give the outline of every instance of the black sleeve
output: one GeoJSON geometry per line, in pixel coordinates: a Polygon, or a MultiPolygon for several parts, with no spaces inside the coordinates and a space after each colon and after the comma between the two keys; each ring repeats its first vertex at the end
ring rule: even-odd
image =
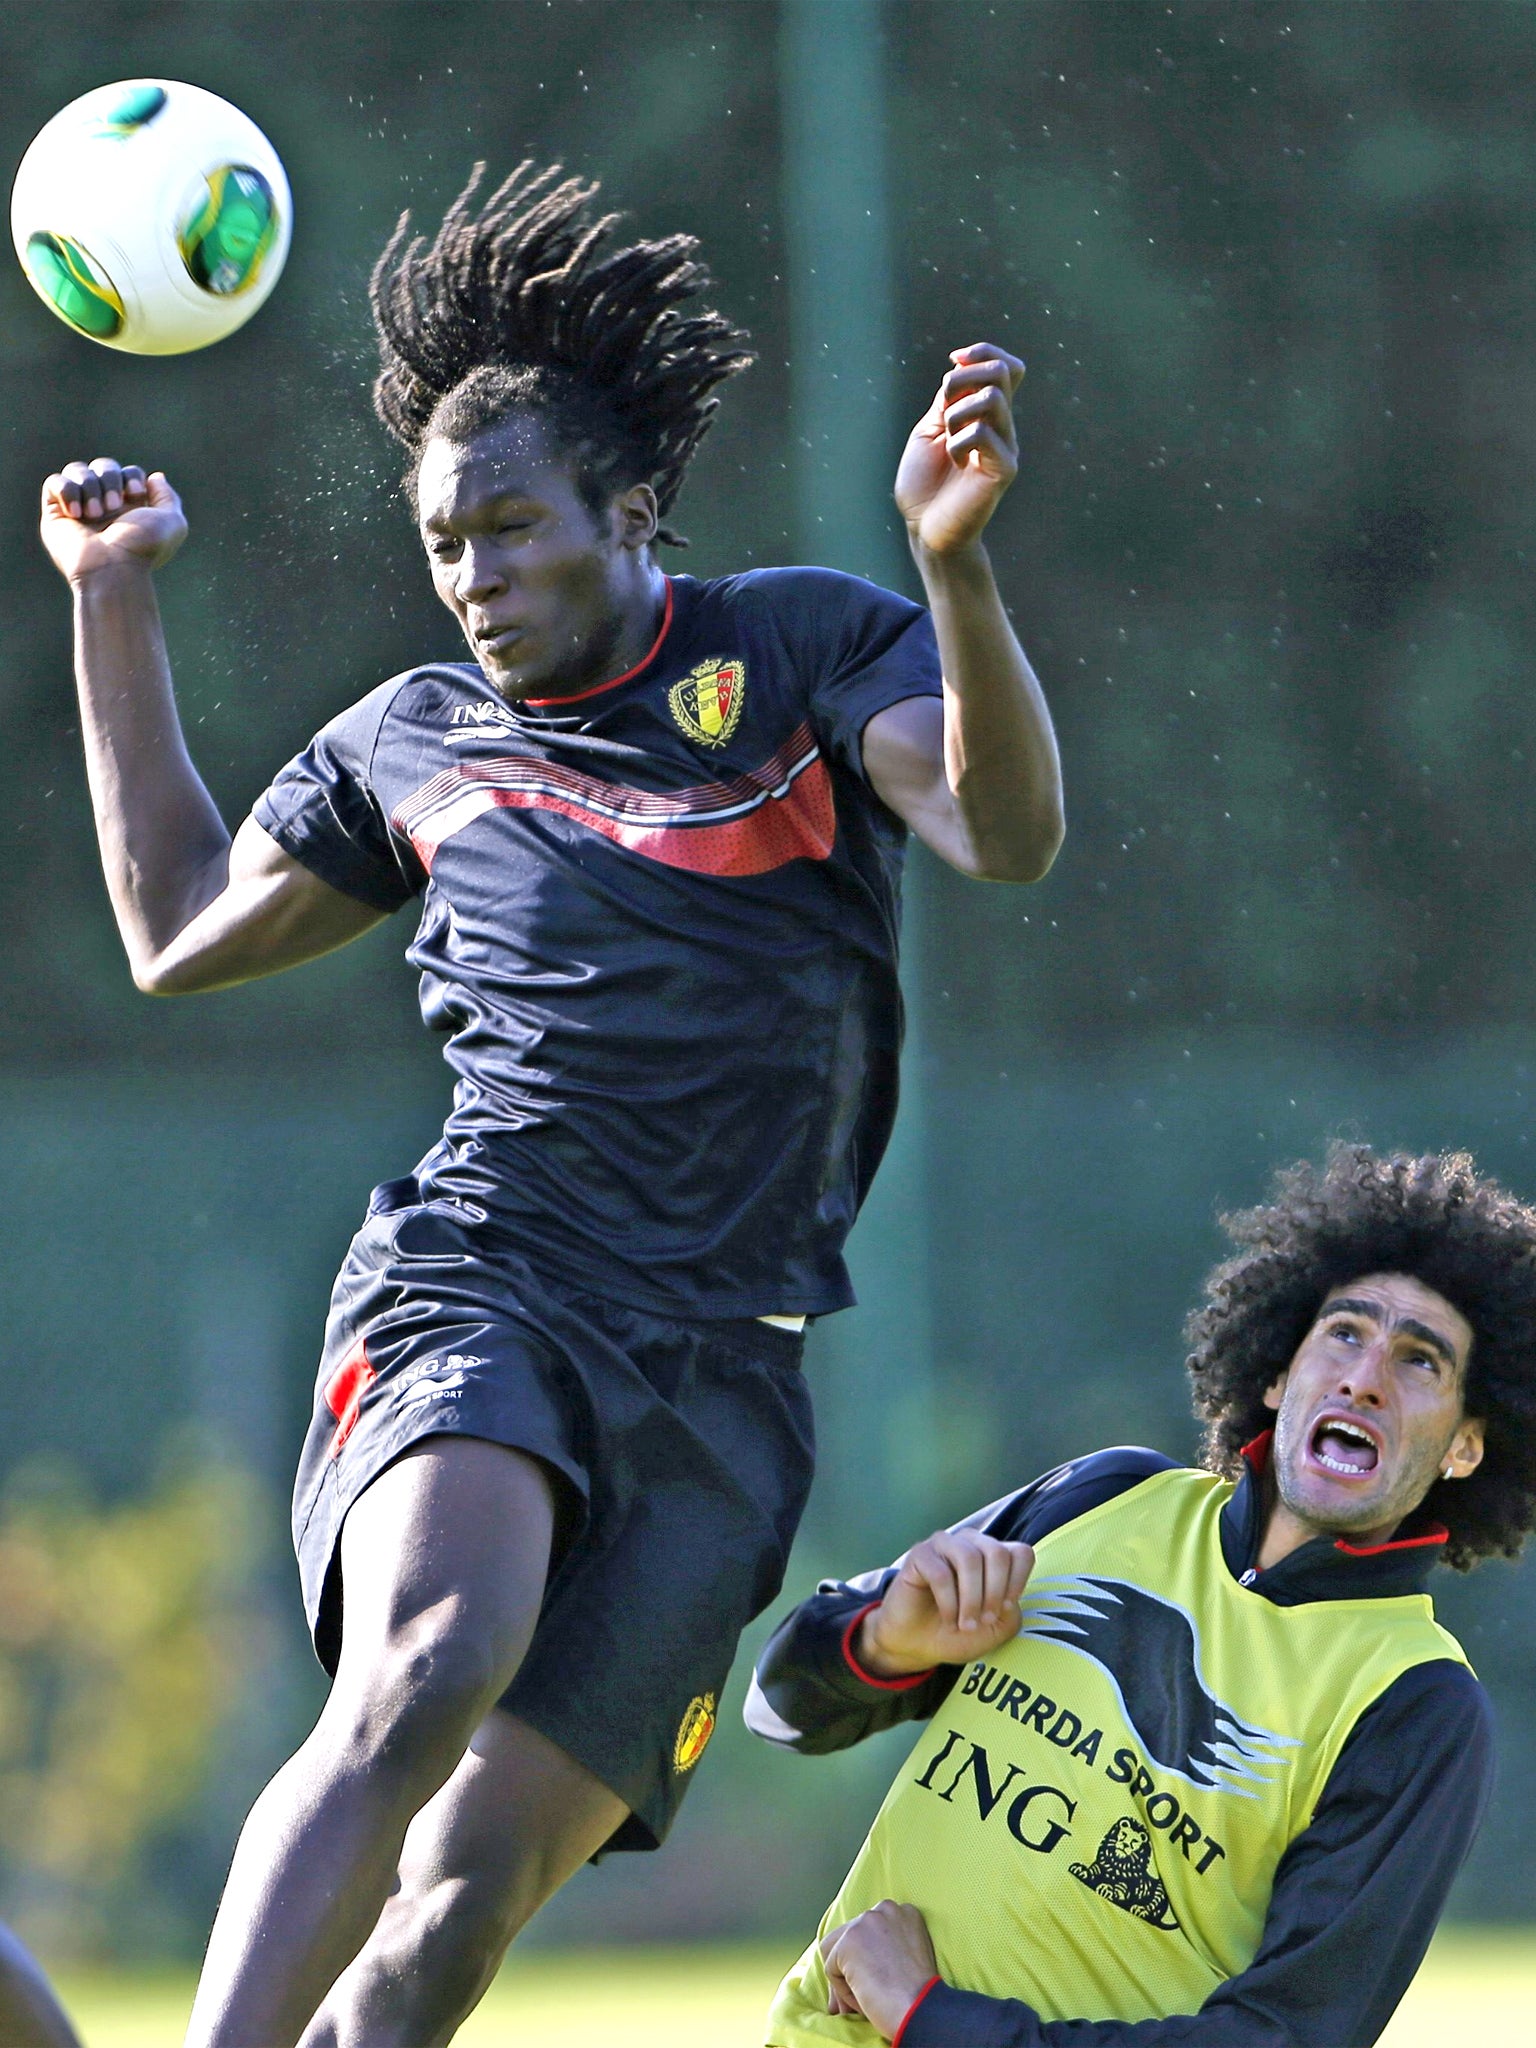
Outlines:
{"type": "Polygon", "coordinates": [[[394,832],[372,783],[373,758],[382,724],[405,678],[397,678],[369,695],[325,726],[305,751],[288,764],[253,806],[253,818],[284,850],[334,888],[380,910],[392,913],[420,889],[426,876],[408,840],[394,832]]]}
{"type": "Polygon", "coordinates": [[[1483,1689],[1465,1666],[1445,1659],[1406,1671],[1361,1717],[1339,1757],[1311,1822],[1279,1862],[1260,1947],[1251,1965],[1214,1992],[1197,2014],[1134,2022],[1078,2020],[1044,2022],[1029,2006],[936,1985],[913,2011],[901,2036],[903,2048],[1371,2048],[1412,1980],[1480,1822],[1492,1781],[1492,1711],[1483,1689]]]}
{"type": "Polygon", "coordinates": [[[758,571],[758,592],[773,607],[776,625],[807,684],[812,722],[825,750],[863,780],[862,735],[867,722],[880,711],[907,698],[942,695],[942,674],[932,620],[926,609],[893,592],[857,577],[821,568],[758,571]]]}
{"type": "MultiPolygon", "coordinates": [[[[859,1619],[879,1601],[904,1559],[850,1581],[826,1581],[779,1626],[759,1658],[743,1712],[748,1727],[765,1739],[807,1754],[831,1753],[904,1721],[928,1719],[947,1695],[961,1667],[945,1666],[906,1679],[880,1680],[863,1673],[852,1656],[851,1640],[859,1619]]],[[[1174,1464],[1159,1452],[1120,1446],[1061,1465],[953,1526],[979,1530],[1007,1541],[1036,1542],[1056,1528],[1174,1464]]]]}

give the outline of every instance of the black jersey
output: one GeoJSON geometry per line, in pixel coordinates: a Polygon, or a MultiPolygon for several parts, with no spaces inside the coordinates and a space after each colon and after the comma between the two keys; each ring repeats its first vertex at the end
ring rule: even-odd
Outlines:
{"type": "Polygon", "coordinates": [[[416,1169],[421,1201],[451,1201],[558,1274],[610,1297],[685,1317],[826,1312],[852,1300],[841,1248],[884,1150],[894,1113],[901,1020],[896,947],[904,829],[864,778],[860,737],[870,716],[900,700],[941,691],[937,647],[926,611],[858,579],[816,569],[758,571],[713,582],[671,578],[662,630],[645,661],[624,676],[571,697],[507,703],[473,664],[431,663],[391,680],[328,725],[255,804],[255,819],[286,850],[334,887],[388,912],[421,892],[421,922],[408,956],[421,973],[421,1008],[459,1078],[443,1138],[416,1169]]]}

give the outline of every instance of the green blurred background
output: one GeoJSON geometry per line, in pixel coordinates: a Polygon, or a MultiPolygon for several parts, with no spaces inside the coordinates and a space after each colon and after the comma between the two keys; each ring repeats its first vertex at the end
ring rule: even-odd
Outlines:
{"type": "MultiPolygon", "coordinates": [[[[694,230],[761,360],[731,393],[679,509],[694,574],[811,558],[907,583],[887,499],[896,452],[955,344],[992,336],[1026,357],[1020,482],[994,527],[998,578],[1054,702],[1068,775],[1070,840],[1043,887],[989,891],[914,859],[909,917],[910,1089],[896,1148],[854,1248],[866,1305],[812,1334],[824,1459],[788,1590],[868,1563],[1062,1456],[1125,1439],[1190,1453],[1179,1322],[1219,1244],[1217,1210],[1258,1197],[1270,1169],[1341,1132],[1414,1147],[1461,1144],[1531,1194],[1536,981],[1524,678],[1536,646],[1527,552],[1536,548],[1536,8],[1511,0],[1137,5],[1104,0],[479,0],[338,6],[107,3],[0,14],[0,166],[74,94],[134,74],[194,79],[250,111],[288,163],[298,220],[286,278],[250,328],[200,357],[135,361],[76,340],[0,262],[0,832],[4,832],[0,1106],[8,1179],[0,1323],[0,1908],[55,1960],[182,1959],[198,1949],[239,1818],[318,1703],[283,1524],[329,1282],[373,1182],[408,1169],[442,1118],[448,1076],[416,1016],[403,918],[338,957],[254,989],[164,1006],[132,992],[97,870],[69,679],[67,601],[33,534],[37,482],[62,460],[109,451],[167,469],[186,496],[194,537],[162,585],[183,710],[197,760],[231,820],[330,713],[413,660],[451,653],[368,401],[367,269],[402,204],[433,220],[480,154],[503,170],[527,153],[597,173],[645,231],[694,230]]],[[[798,1939],[819,1914],[894,1764],[889,1745],[827,1763],[773,1754],[738,1731],[744,1652],[717,1737],[668,1851],[586,1872],[540,1919],[534,1942],[798,1939]]],[[[1536,1920],[1536,1569],[1498,1566],[1441,1587],[1441,1606],[1498,1702],[1502,1788],[1454,1899],[1463,1920],[1536,1920]]]]}

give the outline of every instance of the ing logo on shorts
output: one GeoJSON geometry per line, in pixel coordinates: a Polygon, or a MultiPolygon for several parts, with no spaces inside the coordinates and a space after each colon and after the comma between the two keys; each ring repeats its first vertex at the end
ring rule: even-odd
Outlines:
{"type": "Polygon", "coordinates": [[[678,1775],[684,1774],[696,1764],[710,1740],[716,1725],[716,1696],[711,1692],[694,1698],[690,1703],[680,1724],[674,1744],[673,1768],[678,1775]]]}
{"type": "Polygon", "coordinates": [[[698,665],[668,691],[668,702],[675,720],[685,735],[696,743],[716,749],[726,744],[738,726],[744,701],[745,665],[742,660],[713,658],[698,665]]]}

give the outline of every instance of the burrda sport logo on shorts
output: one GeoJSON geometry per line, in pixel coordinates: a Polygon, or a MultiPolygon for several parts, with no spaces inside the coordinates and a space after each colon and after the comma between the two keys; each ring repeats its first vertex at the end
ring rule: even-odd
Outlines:
{"type": "Polygon", "coordinates": [[[712,658],[697,665],[668,691],[668,702],[675,720],[689,740],[715,749],[726,744],[738,726],[744,701],[745,667],[743,660],[712,658]]]}
{"type": "Polygon", "coordinates": [[[696,1764],[710,1740],[716,1725],[716,1697],[712,1691],[693,1698],[684,1714],[674,1743],[673,1766],[675,1773],[683,1775],[696,1764]]]}

